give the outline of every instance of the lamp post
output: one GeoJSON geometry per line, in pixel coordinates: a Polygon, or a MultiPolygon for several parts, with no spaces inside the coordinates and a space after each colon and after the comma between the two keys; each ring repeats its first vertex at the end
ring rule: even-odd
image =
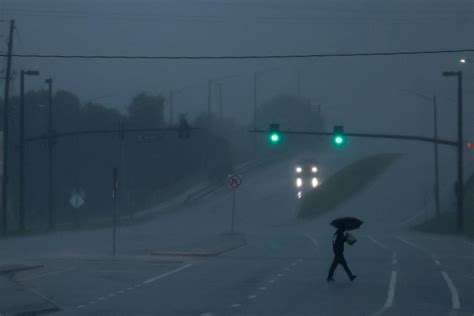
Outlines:
{"type": "Polygon", "coordinates": [[[25,231],[25,217],[24,184],[25,180],[24,173],[24,160],[25,140],[24,131],[25,133],[24,118],[24,104],[25,106],[24,94],[25,76],[38,76],[40,71],[31,70],[27,71],[21,70],[20,83],[20,135],[19,144],[20,142],[19,151],[19,162],[20,166],[19,175],[19,231],[25,231]]]}
{"type": "Polygon", "coordinates": [[[458,138],[457,142],[458,156],[458,167],[457,165],[458,178],[456,187],[457,197],[457,226],[459,231],[462,231],[463,227],[463,175],[463,116],[462,93],[462,71],[448,71],[443,73],[443,77],[457,77],[458,81],[458,138]]]}

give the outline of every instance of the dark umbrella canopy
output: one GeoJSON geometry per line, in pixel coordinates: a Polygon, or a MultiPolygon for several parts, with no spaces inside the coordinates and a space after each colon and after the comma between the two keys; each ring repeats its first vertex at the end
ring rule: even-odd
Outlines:
{"type": "Polygon", "coordinates": [[[331,222],[331,225],[338,229],[351,230],[357,229],[361,226],[363,222],[360,220],[356,218],[352,217],[342,217],[336,219],[331,222]]]}

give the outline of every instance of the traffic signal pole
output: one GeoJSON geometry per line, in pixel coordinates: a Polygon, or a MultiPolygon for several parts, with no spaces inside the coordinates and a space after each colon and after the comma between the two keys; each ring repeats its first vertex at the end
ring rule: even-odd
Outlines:
{"type": "Polygon", "coordinates": [[[7,215],[8,199],[8,145],[9,139],[8,135],[9,125],[9,107],[10,97],[9,99],[10,92],[11,70],[12,59],[13,39],[13,33],[15,26],[15,21],[11,19],[10,24],[9,37],[8,41],[7,64],[5,76],[4,96],[3,123],[3,164],[2,187],[2,236],[6,236],[8,229],[8,219],[7,215]]]}

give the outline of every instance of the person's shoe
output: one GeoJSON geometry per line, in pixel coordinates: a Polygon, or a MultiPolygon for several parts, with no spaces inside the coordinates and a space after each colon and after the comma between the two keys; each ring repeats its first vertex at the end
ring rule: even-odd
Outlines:
{"type": "Polygon", "coordinates": [[[335,282],[335,279],[333,278],[327,278],[327,281],[328,283],[335,282]]]}
{"type": "Polygon", "coordinates": [[[352,275],[350,278],[350,281],[352,282],[358,277],[356,275],[352,275]]]}

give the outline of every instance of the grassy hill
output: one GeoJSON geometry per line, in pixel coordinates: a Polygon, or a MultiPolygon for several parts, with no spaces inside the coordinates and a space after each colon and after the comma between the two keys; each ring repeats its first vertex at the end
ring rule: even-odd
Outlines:
{"type": "Polygon", "coordinates": [[[360,192],[374,181],[398,159],[402,155],[398,154],[376,154],[357,161],[345,167],[323,182],[321,186],[309,192],[303,196],[300,208],[296,216],[301,219],[315,217],[331,210],[335,208],[360,192]]]}

